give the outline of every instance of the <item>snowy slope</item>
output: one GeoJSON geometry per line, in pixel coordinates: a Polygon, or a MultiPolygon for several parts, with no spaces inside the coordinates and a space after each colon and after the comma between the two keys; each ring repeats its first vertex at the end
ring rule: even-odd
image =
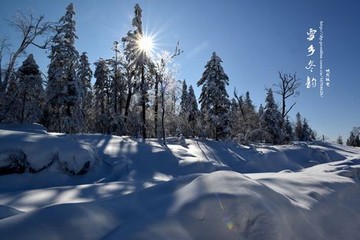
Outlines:
{"type": "Polygon", "coordinates": [[[80,135],[70,136],[48,133],[40,126],[2,127],[0,134],[0,151],[4,159],[10,149],[18,149],[25,153],[30,163],[37,167],[45,164],[55,151],[64,162],[78,159],[79,163],[91,161],[91,168],[86,174],[79,176],[68,174],[60,167],[55,165],[36,173],[13,174],[0,176],[0,233],[1,239],[193,239],[358,239],[360,224],[360,149],[320,142],[310,144],[300,143],[284,146],[259,145],[255,146],[240,146],[230,142],[217,142],[209,140],[188,140],[184,143],[175,138],[169,139],[167,148],[163,146],[156,140],[139,141],[131,138],[102,135],[80,135]]]}

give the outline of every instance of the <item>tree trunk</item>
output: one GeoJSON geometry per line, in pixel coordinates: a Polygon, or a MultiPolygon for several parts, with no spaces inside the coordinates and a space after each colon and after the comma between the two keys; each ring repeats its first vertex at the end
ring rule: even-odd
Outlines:
{"type": "Polygon", "coordinates": [[[24,123],[25,108],[26,98],[26,94],[24,94],[22,101],[21,117],[20,123],[24,123]]]}
{"type": "Polygon", "coordinates": [[[158,104],[159,106],[158,101],[159,101],[158,96],[158,88],[159,80],[159,76],[160,75],[156,74],[155,91],[155,95],[154,112],[154,124],[155,136],[157,139],[158,135],[158,104]]]}
{"type": "Polygon", "coordinates": [[[285,113],[286,105],[286,100],[285,95],[282,95],[282,116],[284,121],[285,119],[286,111],[285,113]]]}
{"type": "Polygon", "coordinates": [[[166,141],[165,124],[165,98],[164,93],[163,84],[161,81],[161,99],[162,113],[161,120],[162,128],[163,144],[165,147],[166,145],[166,141]]]}
{"type": "Polygon", "coordinates": [[[146,137],[146,94],[145,83],[144,66],[142,66],[141,71],[141,83],[142,101],[142,125],[141,127],[143,139],[146,139],[147,135],[146,137]]]}
{"type": "Polygon", "coordinates": [[[124,125],[127,121],[128,116],[129,112],[129,109],[131,101],[132,95],[132,87],[131,83],[132,77],[128,70],[127,72],[128,90],[128,92],[125,105],[124,120],[124,125]]]}

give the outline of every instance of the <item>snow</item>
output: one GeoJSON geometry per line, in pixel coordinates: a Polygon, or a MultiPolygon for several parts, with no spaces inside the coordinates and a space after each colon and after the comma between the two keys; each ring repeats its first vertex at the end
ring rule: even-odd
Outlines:
{"type": "Polygon", "coordinates": [[[87,143],[77,139],[76,135],[70,135],[48,134],[42,128],[35,124],[33,128],[31,124],[27,124],[24,126],[16,127],[16,125],[12,125],[7,129],[1,130],[0,161],[0,167],[4,167],[4,163],[14,155],[14,153],[22,154],[22,153],[26,155],[26,164],[29,164],[29,168],[34,171],[40,171],[56,162],[55,170],[59,170],[59,168],[66,169],[75,173],[79,173],[87,162],[92,165],[96,162],[97,152],[93,146],[87,143]],[[30,128],[32,130],[26,130],[30,128]]]}
{"type": "Polygon", "coordinates": [[[47,165],[57,153],[58,161],[38,172],[25,172],[21,174],[0,175],[0,235],[2,239],[156,239],[358,239],[358,231],[360,224],[360,149],[326,142],[296,142],[291,145],[276,146],[261,144],[246,146],[238,145],[232,142],[219,142],[211,140],[169,138],[166,147],[153,138],[145,141],[130,138],[96,134],[68,135],[49,133],[39,125],[28,124],[16,126],[0,125],[0,167],[11,151],[18,150],[25,154],[30,168],[39,169],[47,165]],[[75,175],[87,160],[92,164],[84,175],[75,175]],[[64,164],[74,172],[64,171],[64,164]]]}

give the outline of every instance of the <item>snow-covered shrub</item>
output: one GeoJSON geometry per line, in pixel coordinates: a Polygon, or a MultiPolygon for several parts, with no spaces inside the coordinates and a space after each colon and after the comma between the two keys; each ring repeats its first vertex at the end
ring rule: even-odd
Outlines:
{"type": "Polygon", "coordinates": [[[10,149],[0,152],[0,175],[6,174],[21,173],[27,172],[29,168],[29,164],[27,161],[27,157],[24,152],[19,149],[10,149]]]}

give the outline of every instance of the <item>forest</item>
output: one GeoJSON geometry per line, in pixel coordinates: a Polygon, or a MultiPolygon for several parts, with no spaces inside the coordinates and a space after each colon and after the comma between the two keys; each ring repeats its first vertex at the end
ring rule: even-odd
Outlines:
{"type": "MultiPolygon", "coordinates": [[[[120,37],[120,41],[114,41],[112,48],[114,56],[110,59],[99,58],[94,64],[96,69],[93,71],[86,52],[80,54],[76,49],[76,26],[74,4],[69,4],[64,15],[55,23],[46,22],[43,16],[37,17],[22,14],[17,16],[12,24],[22,34],[23,40],[17,50],[12,53],[6,68],[1,69],[0,84],[0,123],[40,123],[50,131],[72,134],[81,133],[97,133],[133,136],[139,138],[160,138],[166,144],[165,138],[169,136],[182,136],[186,138],[200,137],[221,140],[231,139],[243,144],[254,142],[264,142],[274,144],[284,144],[294,140],[309,141],[317,139],[316,132],[312,130],[307,119],[297,113],[295,122],[290,122],[288,114],[296,102],[292,103],[291,98],[297,95],[300,83],[295,74],[279,72],[279,82],[274,84],[274,88],[267,89],[265,102],[258,107],[254,106],[249,92],[239,95],[235,89],[232,98],[226,90],[230,80],[222,67],[222,60],[214,51],[205,66],[203,73],[196,86],[188,86],[186,80],[176,80],[173,62],[183,53],[178,41],[174,52],[162,51],[153,55],[149,53],[150,41],[143,32],[142,10],[139,4],[135,4],[132,27],[125,36],[120,37]],[[42,74],[33,55],[29,54],[20,67],[16,68],[17,59],[31,45],[47,50],[50,61],[46,74],[42,74]],[[202,88],[198,100],[195,95],[194,87],[202,88]],[[279,107],[273,95],[277,95],[282,99],[279,107]],[[36,43],[39,39],[44,40],[43,44],[36,43]]],[[[3,53],[10,48],[5,39],[0,42],[0,63],[1,67],[3,53]]],[[[347,141],[348,145],[357,145],[356,140],[360,135],[352,130],[352,140],[347,141]]],[[[337,142],[342,143],[340,135],[337,142]]]]}

